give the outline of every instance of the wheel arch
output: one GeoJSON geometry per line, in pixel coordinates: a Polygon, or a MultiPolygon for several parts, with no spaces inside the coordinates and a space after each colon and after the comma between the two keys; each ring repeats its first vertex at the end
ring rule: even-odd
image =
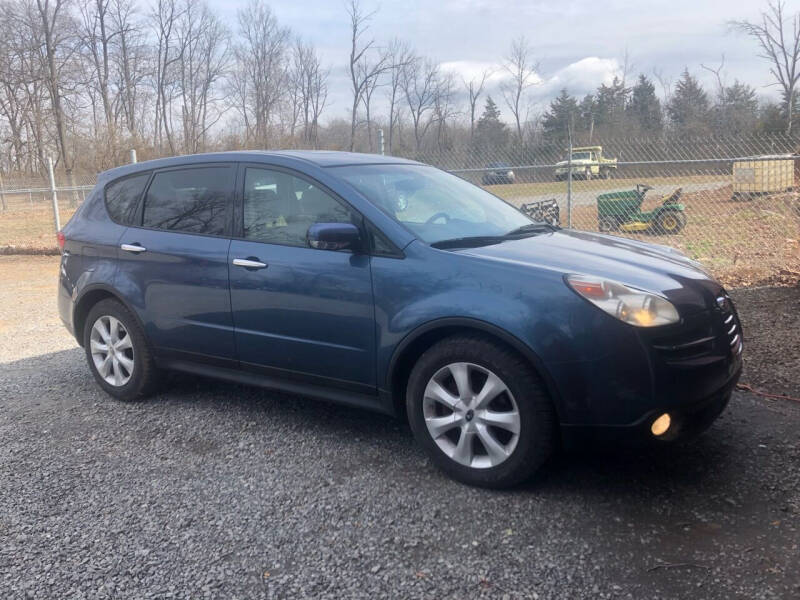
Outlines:
{"type": "Polygon", "coordinates": [[[92,307],[104,299],[114,299],[124,306],[133,316],[137,324],[143,332],[145,331],[143,325],[137,313],[122,297],[118,292],[111,287],[105,284],[96,284],[87,287],[81,294],[76,302],[73,312],[73,327],[75,337],[81,347],[83,347],[83,334],[85,326],[85,321],[92,307]]]}
{"type": "Polygon", "coordinates": [[[542,360],[533,350],[517,337],[503,329],[487,322],[472,318],[447,317],[428,322],[419,326],[406,335],[396,347],[390,361],[385,380],[387,389],[391,395],[394,412],[398,415],[403,415],[405,411],[405,394],[408,377],[419,357],[434,344],[443,339],[458,334],[478,333],[510,349],[522,357],[529,364],[544,383],[552,401],[557,414],[560,413],[560,398],[557,389],[542,360]]]}

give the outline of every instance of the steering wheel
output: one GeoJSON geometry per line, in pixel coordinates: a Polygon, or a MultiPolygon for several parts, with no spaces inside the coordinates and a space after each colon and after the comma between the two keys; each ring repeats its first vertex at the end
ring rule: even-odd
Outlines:
{"type": "Polygon", "coordinates": [[[431,224],[435,221],[439,219],[444,219],[446,224],[451,220],[448,214],[444,212],[437,212],[428,219],[427,218],[426,224],[431,224]]]}

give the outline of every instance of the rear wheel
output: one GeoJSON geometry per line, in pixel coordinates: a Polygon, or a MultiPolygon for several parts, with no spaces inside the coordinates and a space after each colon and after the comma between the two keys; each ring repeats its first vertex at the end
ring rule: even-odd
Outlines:
{"type": "Polygon", "coordinates": [[[656,227],[659,233],[666,234],[677,234],[683,229],[686,223],[686,217],[681,211],[664,211],[659,214],[656,220],[656,227]]]}
{"type": "Polygon", "coordinates": [[[120,302],[107,298],[94,305],[86,318],[83,337],[88,364],[98,384],[108,393],[118,399],[128,401],[143,398],[154,390],[157,384],[157,371],[143,333],[134,317],[120,302]]]}
{"type": "Polygon", "coordinates": [[[603,170],[603,178],[606,179],[611,179],[612,177],[612,170],[608,168],[607,168],[603,170]]]}
{"type": "Polygon", "coordinates": [[[515,353],[483,337],[466,335],[448,338],[436,344],[421,356],[410,375],[406,401],[409,420],[416,439],[423,446],[434,463],[453,478],[470,485],[499,488],[511,486],[528,479],[551,454],[555,445],[556,418],[552,404],[539,378],[527,363],[515,353]]]}

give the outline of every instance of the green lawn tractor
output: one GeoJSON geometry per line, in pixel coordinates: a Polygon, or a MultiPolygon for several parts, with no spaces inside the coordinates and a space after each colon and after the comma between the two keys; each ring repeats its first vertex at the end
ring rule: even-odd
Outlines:
{"type": "Polygon", "coordinates": [[[678,203],[683,189],[679,188],[672,193],[662,198],[660,206],[651,211],[642,211],[641,209],[646,193],[653,187],[643,184],[638,184],[634,190],[620,191],[597,195],[598,223],[599,230],[605,232],[619,231],[626,232],[645,232],[657,234],[676,234],[682,230],[687,222],[683,204],[678,203]]]}

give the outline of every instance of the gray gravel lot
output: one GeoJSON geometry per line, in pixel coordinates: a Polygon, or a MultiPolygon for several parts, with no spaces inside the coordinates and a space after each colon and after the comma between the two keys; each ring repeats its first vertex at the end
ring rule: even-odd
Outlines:
{"type": "MultiPolygon", "coordinates": [[[[800,405],[737,392],[730,407],[706,435],[685,446],[642,451],[585,452],[560,456],[532,483],[514,491],[496,492],[469,488],[447,479],[429,464],[404,424],[378,415],[234,385],[175,375],[159,396],[133,406],[112,401],[93,383],[82,354],[58,327],[51,293],[26,269],[33,287],[0,288],[0,308],[18,302],[10,319],[0,314],[0,540],[0,598],[295,597],[697,598],[800,598],[800,405]],[[42,343],[44,334],[55,336],[55,352],[42,343]]],[[[39,278],[52,278],[55,270],[45,262],[39,278]]],[[[746,328],[756,326],[742,309],[746,328]]]]}

